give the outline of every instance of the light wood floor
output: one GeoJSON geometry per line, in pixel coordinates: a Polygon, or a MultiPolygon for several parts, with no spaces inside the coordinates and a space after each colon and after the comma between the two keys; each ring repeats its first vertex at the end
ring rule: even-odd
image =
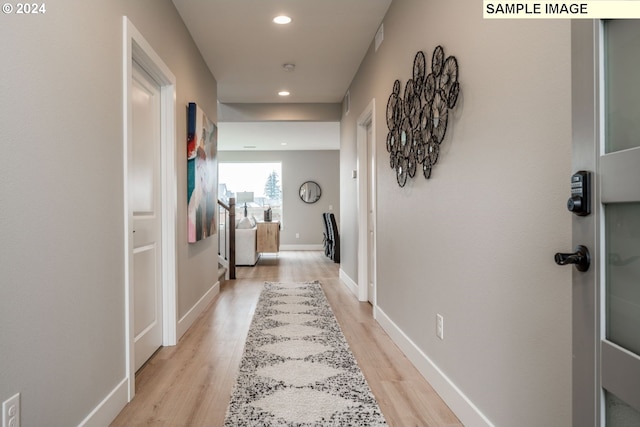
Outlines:
{"type": "Polygon", "coordinates": [[[136,396],[123,410],[110,426],[115,427],[157,426],[178,427],[213,427],[222,425],[232,389],[239,366],[246,336],[263,282],[268,281],[296,281],[319,280],[349,344],[372,390],[389,425],[400,427],[462,427],[460,422],[372,317],[372,306],[367,303],[360,303],[339,279],[338,266],[320,252],[309,251],[288,251],[273,255],[264,256],[256,267],[238,267],[237,280],[224,283],[218,296],[182,338],[177,346],[161,348],[136,374],[136,396]]]}

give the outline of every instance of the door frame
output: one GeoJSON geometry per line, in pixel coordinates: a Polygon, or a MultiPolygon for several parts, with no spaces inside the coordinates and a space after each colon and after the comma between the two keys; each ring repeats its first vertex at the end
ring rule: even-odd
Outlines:
{"type": "MultiPolygon", "coordinates": [[[[370,256],[377,260],[376,199],[376,177],[374,173],[371,180],[372,189],[368,188],[368,176],[371,172],[369,168],[376,169],[376,142],[375,99],[372,99],[357,120],[357,183],[358,237],[358,301],[368,301],[368,285],[369,281],[367,260],[370,256]],[[374,240],[372,253],[369,253],[368,236],[368,200],[370,193],[372,197],[371,204],[373,208],[373,220],[374,240]],[[371,152],[369,156],[367,145],[367,129],[370,125],[371,129],[371,152]],[[373,160],[369,164],[370,155],[373,160]]],[[[374,315],[375,319],[377,303],[376,297],[377,283],[376,272],[374,271],[373,283],[374,293],[373,297],[374,315]]]]}
{"type": "Polygon", "coordinates": [[[600,315],[603,298],[600,289],[601,273],[600,262],[602,255],[600,230],[602,217],[598,168],[601,138],[601,113],[600,109],[602,92],[599,82],[601,58],[601,20],[571,20],[572,107],[572,174],[581,169],[594,172],[592,182],[592,214],[584,217],[574,216],[572,220],[572,248],[580,244],[590,248],[591,256],[591,268],[586,272],[582,273],[573,269],[572,290],[572,417],[574,426],[587,427],[599,427],[603,422],[600,359],[600,346],[602,326],[600,315]]]}
{"type": "Polygon", "coordinates": [[[161,212],[162,276],[163,346],[175,345],[177,341],[177,278],[176,233],[177,213],[176,120],[176,78],[170,70],[128,18],[123,16],[123,156],[124,216],[125,314],[126,358],[126,376],[129,392],[128,397],[130,402],[135,394],[135,338],[133,316],[133,240],[132,236],[133,218],[128,200],[129,189],[128,176],[132,151],[132,90],[131,86],[133,61],[135,60],[160,86],[161,110],[160,138],[161,142],[160,157],[161,212]]]}

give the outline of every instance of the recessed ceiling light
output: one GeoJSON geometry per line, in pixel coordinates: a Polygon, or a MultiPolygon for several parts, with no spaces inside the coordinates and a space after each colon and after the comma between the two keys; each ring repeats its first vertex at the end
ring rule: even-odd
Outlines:
{"type": "Polygon", "coordinates": [[[292,20],[289,16],[283,15],[278,15],[280,16],[276,16],[273,20],[274,23],[283,25],[285,24],[289,24],[292,20]]]}
{"type": "Polygon", "coordinates": [[[282,142],[281,144],[282,146],[286,146],[287,144],[287,142],[282,142]]]}
{"type": "Polygon", "coordinates": [[[286,91],[282,91],[278,92],[278,95],[283,96],[289,96],[290,94],[290,92],[286,91]]]}

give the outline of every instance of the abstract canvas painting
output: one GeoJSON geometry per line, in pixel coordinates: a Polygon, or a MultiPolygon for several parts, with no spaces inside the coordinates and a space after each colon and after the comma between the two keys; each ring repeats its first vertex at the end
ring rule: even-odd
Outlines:
{"type": "Polygon", "coordinates": [[[187,158],[188,190],[187,194],[188,208],[188,242],[193,243],[214,235],[216,231],[215,214],[217,203],[216,199],[217,179],[217,127],[195,103],[189,103],[188,107],[187,158]]]}

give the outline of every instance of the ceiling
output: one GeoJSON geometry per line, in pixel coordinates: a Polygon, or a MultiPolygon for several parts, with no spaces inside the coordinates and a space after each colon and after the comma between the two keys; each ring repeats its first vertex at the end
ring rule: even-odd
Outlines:
{"type": "MultiPolygon", "coordinates": [[[[175,5],[218,84],[218,102],[223,103],[340,103],[375,35],[392,0],[172,0],[175,5]],[[278,25],[272,22],[273,17],[283,14],[290,16],[293,22],[286,25],[278,25]],[[286,63],[296,64],[294,71],[286,71],[282,66],[286,63]],[[281,98],[278,94],[282,90],[290,91],[290,96],[281,98]]],[[[265,133],[256,131],[260,127],[258,123],[246,127],[246,135],[238,123],[226,123],[221,119],[219,125],[219,142],[221,150],[240,149],[245,146],[254,146],[258,149],[293,149],[297,140],[302,149],[316,149],[301,143],[299,129],[284,130],[296,122],[273,122],[264,128],[265,133]],[[262,140],[278,141],[263,148],[262,140]]],[[[304,136],[327,133],[320,122],[305,122],[304,136]]],[[[331,139],[325,149],[336,149],[336,142],[331,139]]],[[[317,147],[319,140],[307,145],[317,147]]]]}

